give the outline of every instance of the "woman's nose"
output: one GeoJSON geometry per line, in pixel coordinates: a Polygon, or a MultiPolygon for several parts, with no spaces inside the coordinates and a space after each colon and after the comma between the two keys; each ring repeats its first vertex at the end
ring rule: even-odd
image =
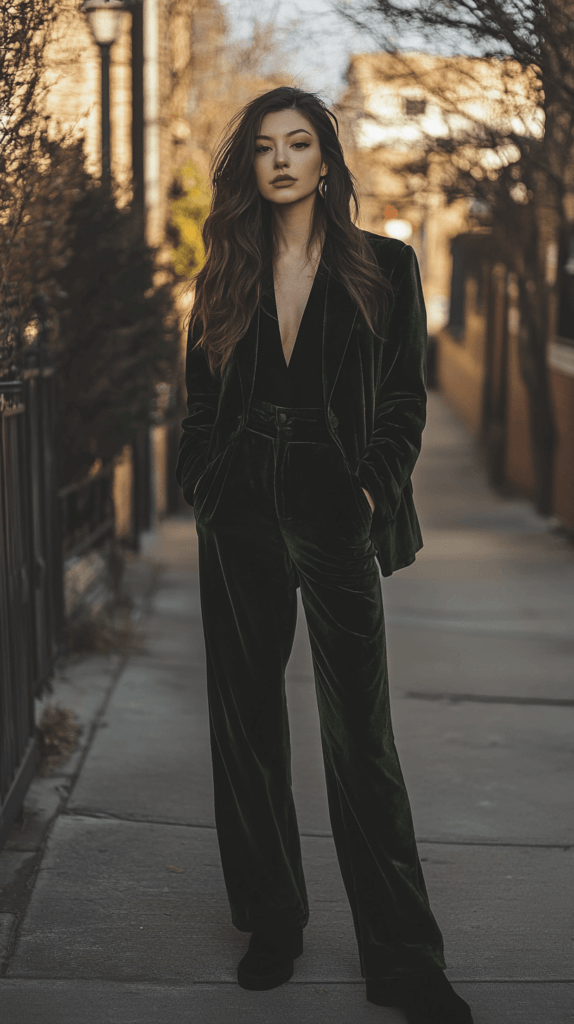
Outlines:
{"type": "Polygon", "coordinates": [[[285,167],[289,162],[289,158],[288,151],[279,148],[276,150],[275,163],[277,167],[285,167]]]}

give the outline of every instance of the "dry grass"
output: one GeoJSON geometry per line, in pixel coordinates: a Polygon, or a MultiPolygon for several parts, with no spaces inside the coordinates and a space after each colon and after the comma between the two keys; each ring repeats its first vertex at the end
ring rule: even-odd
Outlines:
{"type": "Polygon", "coordinates": [[[67,654],[120,654],[126,656],[142,653],[145,642],[144,637],[138,627],[131,619],[129,608],[118,607],[114,613],[102,611],[96,614],[84,614],[68,624],[65,638],[67,654]]]}
{"type": "Polygon", "coordinates": [[[44,709],[39,723],[36,728],[36,735],[38,760],[37,771],[44,776],[51,775],[66,762],[77,746],[79,737],[82,730],[74,713],[68,709],[49,703],[44,709]]]}

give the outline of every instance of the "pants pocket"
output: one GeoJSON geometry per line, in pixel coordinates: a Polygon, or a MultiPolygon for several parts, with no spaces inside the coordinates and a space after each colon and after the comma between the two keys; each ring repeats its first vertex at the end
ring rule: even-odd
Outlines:
{"type": "Polygon", "coordinates": [[[366,517],[367,522],[370,524],[373,516],[373,511],[358,476],[353,472],[352,468],[345,458],[345,466],[353,488],[357,505],[362,514],[366,517]]]}
{"type": "Polygon", "coordinates": [[[217,507],[229,469],[235,444],[231,442],[210,462],[197,482],[194,493],[194,513],[196,521],[204,523],[213,516],[217,507]]]}

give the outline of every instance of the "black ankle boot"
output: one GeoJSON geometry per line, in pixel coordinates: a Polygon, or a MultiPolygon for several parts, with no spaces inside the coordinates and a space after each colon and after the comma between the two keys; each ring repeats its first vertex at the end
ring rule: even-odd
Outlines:
{"type": "Polygon", "coordinates": [[[469,1005],[455,992],[442,970],[438,969],[428,973],[381,981],[367,979],[367,999],[376,1005],[401,1007],[409,1024],[474,1024],[469,1005]]]}
{"type": "Polygon", "coordinates": [[[279,930],[260,930],[252,932],[247,952],[238,965],[237,977],[239,985],[245,989],[261,991],[274,988],[286,982],[293,976],[293,960],[303,953],[302,927],[292,927],[279,930]]]}

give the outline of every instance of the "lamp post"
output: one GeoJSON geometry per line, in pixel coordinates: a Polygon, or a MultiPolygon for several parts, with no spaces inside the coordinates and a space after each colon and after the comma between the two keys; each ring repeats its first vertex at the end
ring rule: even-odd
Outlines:
{"type": "Polygon", "coordinates": [[[101,146],[102,182],[109,184],[111,180],[110,129],[110,50],[116,40],[123,11],[129,6],[124,0],[85,0],[81,9],[87,16],[94,40],[99,47],[101,60],[101,146]]]}
{"type": "Polygon", "coordinates": [[[144,155],[144,35],[143,0],[132,0],[131,7],[132,21],[131,30],[132,110],[132,179],[133,195],[132,204],[139,216],[142,238],[145,234],[144,155]]]}

